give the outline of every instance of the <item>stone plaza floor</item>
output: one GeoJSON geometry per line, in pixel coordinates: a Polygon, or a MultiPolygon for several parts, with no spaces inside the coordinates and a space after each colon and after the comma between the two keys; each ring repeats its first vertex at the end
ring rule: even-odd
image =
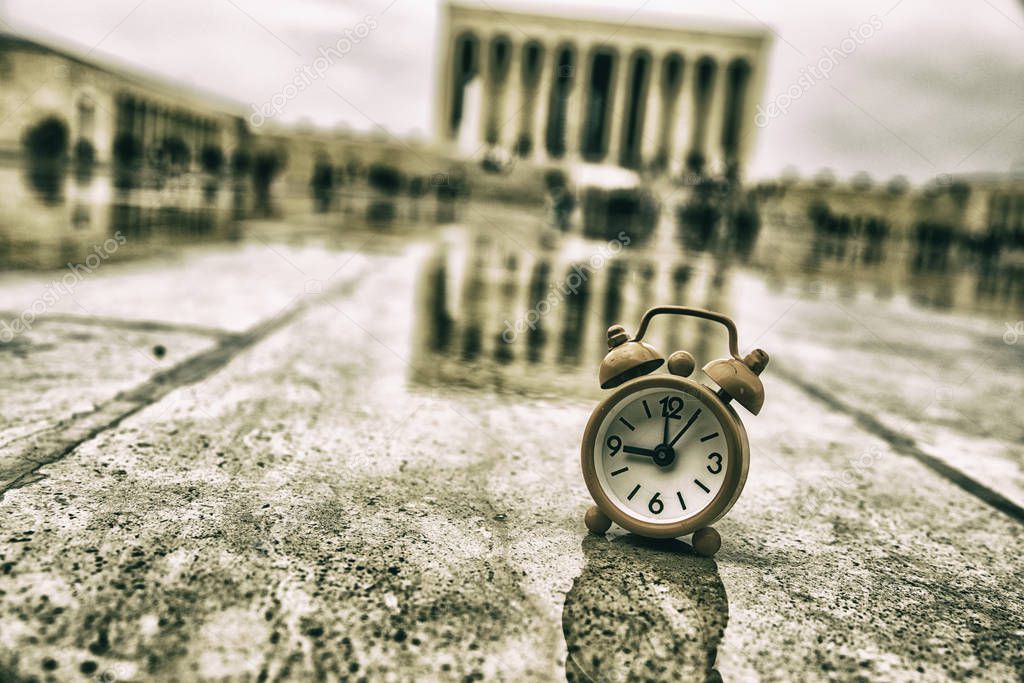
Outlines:
{"type": "MultiPolygon", "coordinates": [[[[1022,365],[1024,342],[1008,343],[1002,319],[922,307],[898,295],[882,304],[866,293],[838,293],[829,281],[770,278],[741,266],[724,270],[711,258],[692,260],[686,304],[723,309],[738,319],[741,345],[769,350],[765,409],[745,418],[753,459],[744,495],[718,527],[724,546],[713,560],[695,556],[685,541],[651,542],[614,530],[606,537],[587,535],[582,518],[590,500],[579,470],[580,436],[600,393],[595,382],[607,304],[597,294],[552,316],[531,362],[526,339],[501,347],[502,321],[522,310],[531,294],[504,289],[541,256],[535,243],[498,234],[480,242],[456,229],[412,235],[352,231],[337,237],[288,238],[272,225],[255,225],[241,242],[192,246],[105,264],[0,348],[0,679],[178,680],[318,678],[360,680],[695,680],[948,679],[1020,680],[1024,673],[1024,439],[1022,365]],[[566,319],[588,321],[588,339],[572,338],[566,319]]],[[[0,308],[6,321],[29,307],[55,275],[45,271],[0,275],[0,308]]],[[[629,327],[671,279],[657,268],[649,291],[634,286],[613,308],[629,327]]],[[[724,341],[684,328],[677,337],[712,358],[724,354],[724,341]]]]}

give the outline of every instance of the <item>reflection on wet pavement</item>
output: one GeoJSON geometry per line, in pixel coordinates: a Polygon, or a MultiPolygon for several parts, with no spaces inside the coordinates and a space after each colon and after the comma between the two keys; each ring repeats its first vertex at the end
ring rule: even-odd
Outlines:
{"type": "MultiPolygon", "coordinates": [[[[959,319],[928,312],[936,310],[1015,312],[1021,296],[1016,270],[997,274],[964,266],[935,271],[934,263],[926,269],[917,256],[871,241],[886,232],[885,225],[868,222],[858,228],[858,242],[819,235],[810,240],[773,235],[769,229],[754,246],[717,246],[713,251],[665,250],[660,243],[627,245],[612,252],[608,243],[569,237],[525,247],[487,229],[449,230],[436,241],[423,268],[416,308],[420,338],[415,350],[431,355],[420,362],[424,382],[455,382],[535,393],[582,393],[592,395],[593,372],[604,353],[606,327],[619,322],[633,328],[644,310],[654,302],[682,303],[718,310],[761,309],[753,322],[760,325],[741,334],[741,344],[751,343],[797,301],[834,301],[844,306],[866,295],[865,305],[878,315],[907,305],[952,324],[959,319]],[[471,363],[472,373],[456,367],[459,363],[471,363]],[[744,262],[745,249],[753,249],[749,262],[744,262]]],[[[686,347],[703,363],[723,355],[720,341],[702,326],[686,321],[671,321],[654,330],[654,346],[666,352],[686,347]]],[[[899,314],[890,330],[899,337],[899,314]]]]}
{"type": "Polygon", "coordinates": [[[153,247],[209,241],[236,240],[238,225],[233,221],[230,193],[227,188],[202,187],[192,179],[172,179],[157,187],[117,187],[114,175],[97,172],[82,178],[74,175],[41,178],[33,176],[31,170],[0,166],[0,192],[5,200],[0,204],[0,268],[56,269],[83,262],[94,246],[119,235],[131,245],[128,250],[138,257],[152,252],[153,247]]]}
{"type": "MultiPolygon", "coordinates": [[[[606,329],[619,322],[632,332],[645,309],[654,302],[671,302],[730,312],[738,322],[742,349],[757,346],[769,349],[780,375],[764,378],[770,402],[773,382],[787,376],[828,395],[832,404],[875,415],[883,427],[915,443],[914,451],[967,472],[985,487],[985,499],[1000,500],[1000,510],[1024,504],[1024,471],[1018,445],[1024,436],[1012,412],[1018,387],[1021,347],[1004,341],[1005,315],[1019,316],[1013,277],[1001,280],[998,297],[984,283],[994,276],[946,258],[947,271],[928,271],[913,253],[846,241],[774,239],[763,233],[748,262],[720,246],[709,252],[662,249],[657,241],[610,251],[608,243],[567,236],[538,245],[481,230],[449,229],[432,242],[422,263],[416,299],[413,384],[447,385],[531,396],[564,396],[592,401],[601,397],[595,374],[606,349],[606,329]]],[[[727,354],[721,333],[696,321],[666,320],[652,328],[649,341],[665,355],[679,348],[692,352],[700,365],[727,354]]],[[[885,226],[863,222],[851,235],[884,234],[885,226]]]]}
{"type": "MultiPolygon", "coordinates": [[[[962,457],[1013,469],[994,485],[1017,500],[1024,489],[1018,454],[1006,446],[1022,437],[1001,403],[986,410],[974,407],[988,385],[1009,396],[1021,346],[1002,341],[1001,333],[1015,330],[1024,293],[1024,267],[1014,258],[1015,220],[1009,211],[993,210],[988,233],[973,235],[954,228],[957,196],[938,194],[915,200],[921,219],[906,229],[906,215],[891,219],[863,214],[824,191],[809,199],[806,215],[793,214],[794,203],[769,188],[731,195],[715,183],[699,183],[684,202],[673,204],[671,192],[634,194],[619,197],[586,191],[579,196],[581,226],[562,219],[545,226],[537,209],[467,200],[465,180],[457,178],[432,193],[422,179],[403,180],[389,167],[374,164],[357,174],[344,170],[345,185],[308,197],[266,195],[262,211],[256,190],[227,176],[215,179],[193,174],[133,175],[113,169],[84,173],[8,165],[0,168],[5,200],[0,210],[0,267],[55,269],[92,273],[93,252],[116,236],[124,247],[102,250],[103,261],[164,255],[186,245],[247,240],[260,243],[317,241],[371,251],[384,244],[428,243],[414,303],[413,383],[591,400],[600,396],[595,377],[610,324],[634,326],[646,308],[659,301],[730,311],[741,325],[741,345],[771,346],[779,366],[840,396],[855,396],[861,406],[880,400],[886,413],[908,422],[889,426],[918,436],[924,444],[960,443],[946,458],[962,457]],[[945,330],[940,338],[950,340],[965,327],[981,332],[955,351],[935,344],[921,330],[945,330]],[[861,359],[841,375],[835,371],[843,357],[861,359]],[[251,220],[285,209],[291,218],[251,220]],[[942,397],[956,388],[958,409],[942,397]],[[928,358],[942,359],[932,371],[928,358]]],[[[686,348],[702,364],[724,355],[723,339],[695,321],[664,321],[652,330],[651,341],[663,353],[686,348]]]]}
{"type": "MultiPolygon", "coordinates": [[[[529,394],[596,395],[596,367],[606,351],[606,328],[620,322],[632,327],[654,301],[685,301],[713,308],[723,304],[729,284],[727,261],[707,254],[680,252],[666,258],[651,245],[637,244],[630,238],[594,242],[571,235],[545,240],[533,249],[483,230],[448,229],[433,243],[422,269],[416,307],[418,339],[414,347],[418,355],[416,380],[430,384],[443,383],[495,388],[529,394]]],[[[706,327],[684,320],[667,320],[649,334],[656,347],[668,350],[685,346],[706,362],[725,354],[706,327]]]]}

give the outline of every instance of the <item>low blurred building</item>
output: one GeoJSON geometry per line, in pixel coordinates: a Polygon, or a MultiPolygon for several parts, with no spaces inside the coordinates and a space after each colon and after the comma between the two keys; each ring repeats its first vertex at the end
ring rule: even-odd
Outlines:
{"type": "Polygon", "coordinates": [[[532,161],[606,164],[675,175],[685,171],[741,177],[756,136],[752,121],[765,78],[769,33],[762,27],[711,28],[673,19],[655,25],[593,16],[527,13],[482,4],[450,3],[443,8],[436,118],[438,140],[466,157],[489,147],[502,147],[532,161]]]}
{"type": "Polygon", "coordinates": [[[105,62],[90,53],[80,54],[9,33],[0,33],[0,138],[0,155],[21,156],[26,137],[33,128],[49,120],[64,126],[69,144],[68,154],[74,154],[80,143],[88,143],[96,162],[107,163],[114,159],[116,149],[125,155],[137,155],[141,158],[154,157],[168,141],[192,162],[199,164],[206,148],[218,148],[225,156],[245,143],[249,134],[241,106],[205,93],[201,93],[105,62]]]}
{"type": "Polygon", "coordinates": [[[876,261],[876,251],[892,240],[920,242],[943,235],[949,247],[962,246],[985,250],[994,248],[1024,246],[1024,176],[987,174],[968,176],[945,176],[923,187],[912,187],[899,177],[883,185],[857,180],[845,183],[822,179],[763,182],[756,189],[765,226],[794,233],[824,232],[852,240],[850,257],[876,261]]]}
{"type": "Polygon", "coordinates": [[[834,273],[851,282],[859,278],[876,284],[885,292],[927,285],[932,291],[917,293],[918,298],[940,305],[952,305],[953,301],[991,299],[993,304],[1019,304],[1024,301],[1024,174],[980,174],[958,176],[944,175],[921,187],[913,187],[901,178],[877,185],[863,175],[843,183],[825,175],[803,181],[793,178],[759,184],[752,192],[757,200],[762,226],[754,260],[781,275],[801,273],[828,280],[834,273]]]}
{"type": "Polygon", "coordinates": [[[101,60],[88,52],[78,52],[14,34],[0,32],[0,236],[0,262],[11,266],[56,267],[80,257],[84,249],[119,233],[129,241],[126,253],[148,241],[193,241],[204,236],[221,236],[232,229],[232,220],[250,205],[250,180],[253,164],[250,135],[242,106],[101,60]]]}

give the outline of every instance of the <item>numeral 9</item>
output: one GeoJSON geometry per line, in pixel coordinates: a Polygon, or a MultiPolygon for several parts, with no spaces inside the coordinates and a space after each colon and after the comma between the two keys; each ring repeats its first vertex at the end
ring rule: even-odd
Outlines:
{"type": "Polygon", "coordinates": [[[613,435],[607,438],[606,444],[608,448],[612,451],[610,455],[613,456],[618,453],[622,446],[622,441],[620,437],[616,435],[613,435]]]}

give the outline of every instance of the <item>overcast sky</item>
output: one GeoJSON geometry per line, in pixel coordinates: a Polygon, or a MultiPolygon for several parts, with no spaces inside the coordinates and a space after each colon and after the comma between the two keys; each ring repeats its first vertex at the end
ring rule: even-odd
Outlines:
{"type": "MultiPolygon", "coordinates": [[[[774,175],[790,164],[806,175],[828,166],[843,178],[863,169],[879,179],[902,173],[919,182],[939,174],[1024,168],[1024,5],[1016,0],[823,0],[792,2],[776,0],[609,0],[557,4],[575,13],[599,6],[620,20],[642,24],[666,15],[769,26],[775,35],[762,102],[766,105],[791,88],[808,66],[817,64],[827,48],[841,49],[852,28],[872,26],[871,36],[836,63],[829,77],[803,86],[786,113],[762,122],[749,172],[754,179],[774,175]]],[[[319,80],[286,105],[279,119],[368,130],[379,124],[395,134],[430,135],[439,5],[432,0],[39,0],[0,0],[0,17],[11,26],[38,36],[53,35],[103,54],[248,104],[266,102],[316,57],[318,47],[336,44],[344,29],[354,29],[369,16],[376,26],[319,80]]],[[[551,2],[503,0],[500,6],[553,7],[551,2]]]]}

